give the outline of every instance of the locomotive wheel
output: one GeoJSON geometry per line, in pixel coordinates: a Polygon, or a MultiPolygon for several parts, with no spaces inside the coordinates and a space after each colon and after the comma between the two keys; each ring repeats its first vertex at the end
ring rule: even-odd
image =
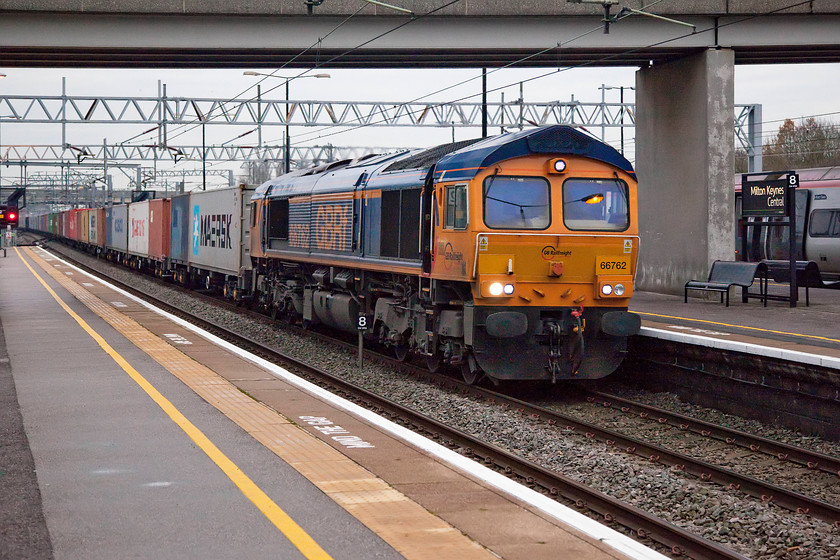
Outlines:
{"type": "Polygon", "coordinates": [[[394,345],[394,353],[397,360],[401,362],[404,362],[408,360],[409,350],[408,346],[402,345],[394,345]]]}
{"type": "Polygon", "coordinates": [[[473,370],[470,366],[468,360],[464,360],[461,364],[461,373],[465,383],[469,385],[473,385],[477,383],[482,375],[478,369],[473,370]]]}
{"type": "Polygon", "coordinates": [[[205,279],[205,289],[210,290],[210,289],[212,285],[211,279],[209,274],[208,274],[205,279]]]}
{"type": "Polygon", "coordinates": [[[428,370],[433,373],[437,373],[440,371],[442,363],[442,357],[438,354],[431,356],[426,356],[426,365],[428,370]]]}

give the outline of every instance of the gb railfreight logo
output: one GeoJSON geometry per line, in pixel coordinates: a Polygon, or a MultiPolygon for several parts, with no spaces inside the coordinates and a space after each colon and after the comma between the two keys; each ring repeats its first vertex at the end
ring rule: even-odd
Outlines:
{"type": "Polygon", "coordinates": [[[463,253],[459,251],[455,251],[451,243],[447,242],[444,248],[443,254],[444,258],[444,267],[446,270],[450,270],[454,264],[461,263],[463,268],[464,258],[463,253]]]}
{"type": "Polygon", "coordinates": [[[553,246],[549,245],[542,248],[541,253],[542,258],[549,261],[559,256],[563,256],[566,257],[571,256],[572,252],[571,250],[559,250],[553,246]]]}

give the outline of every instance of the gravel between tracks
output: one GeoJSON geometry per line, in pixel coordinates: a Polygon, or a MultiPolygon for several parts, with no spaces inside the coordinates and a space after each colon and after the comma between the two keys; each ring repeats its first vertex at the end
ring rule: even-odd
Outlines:
{"type": "MultiPolygon", "coordinates": [[[[840,560],[840,529],[805,515],[795,514],[778,507],[662,467],[586,438],[538,423],[518,413],[447,392],[393,372],[383,366],[367,363],[360,371],[349,351],[331,349],[325,353],[323,344],[257,321],[243,320],[242,316],[225,309],[217,308],[100,260],[73,252],[73,256],[93,268],[104,269],[121,280],[199,316],[258,340],[325,370],[342,375],[353,382],[507,449],[712,540],[716,541],[753,559],[840,560]]],[[[682,403],[674,395],[641,393],[625,388],[626,396],[686,414],[840,457],[840,446],[814,438],[682,403]]],[[[586,407],[581,407],[575,414],[583,418],[587,416],[586,407]]],[[[832,495],[836,497],[840,481],[837,477],[832,495]]]]}

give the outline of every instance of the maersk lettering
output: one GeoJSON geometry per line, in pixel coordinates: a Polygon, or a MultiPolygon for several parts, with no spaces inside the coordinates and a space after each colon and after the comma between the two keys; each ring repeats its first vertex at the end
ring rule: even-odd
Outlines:
{"type": "Polygon", "coordinates": [[[203,247],[230,249],[233,247],[231,239],[232,214],[213,214],[209,215],[200,215],[199,245],[203,247]]]}

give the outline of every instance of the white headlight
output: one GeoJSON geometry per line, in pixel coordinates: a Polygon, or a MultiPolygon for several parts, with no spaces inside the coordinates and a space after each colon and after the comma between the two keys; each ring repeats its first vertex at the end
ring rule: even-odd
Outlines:
{"type": "Polygon", "coordinates": [[[489,287],[489,291],[490,295],[494,296],[498,296],[502,294],[504,289],[502,284],[498,282],[493,282],[489,287]]]}
{"type": "Polygon", "coordinates": [[[623,284],[616,284],[614,290],[614,294],[617,296],[622,296],[625,292],[625,288],[623,284]]]}
{"type": "Polygon", "coordinates": [[[607,284],[606,284],[602,286],[601,291],[603,295],[608,296],[613,292],[613,289],[611,285],[607,284]]]}
{"type": "Polygon", "coordinates": [[[513,284],[505,284],[503,290],[506,295],[511,295],[514,293],[514,289],[515,289],[513,284]]]}
{"type": "Polygon", "coordinates": [[[561,173],[565,171],[567,166],[566,162],[560,159],[555,161],[553,165],[555,171],[561,173]]]}

